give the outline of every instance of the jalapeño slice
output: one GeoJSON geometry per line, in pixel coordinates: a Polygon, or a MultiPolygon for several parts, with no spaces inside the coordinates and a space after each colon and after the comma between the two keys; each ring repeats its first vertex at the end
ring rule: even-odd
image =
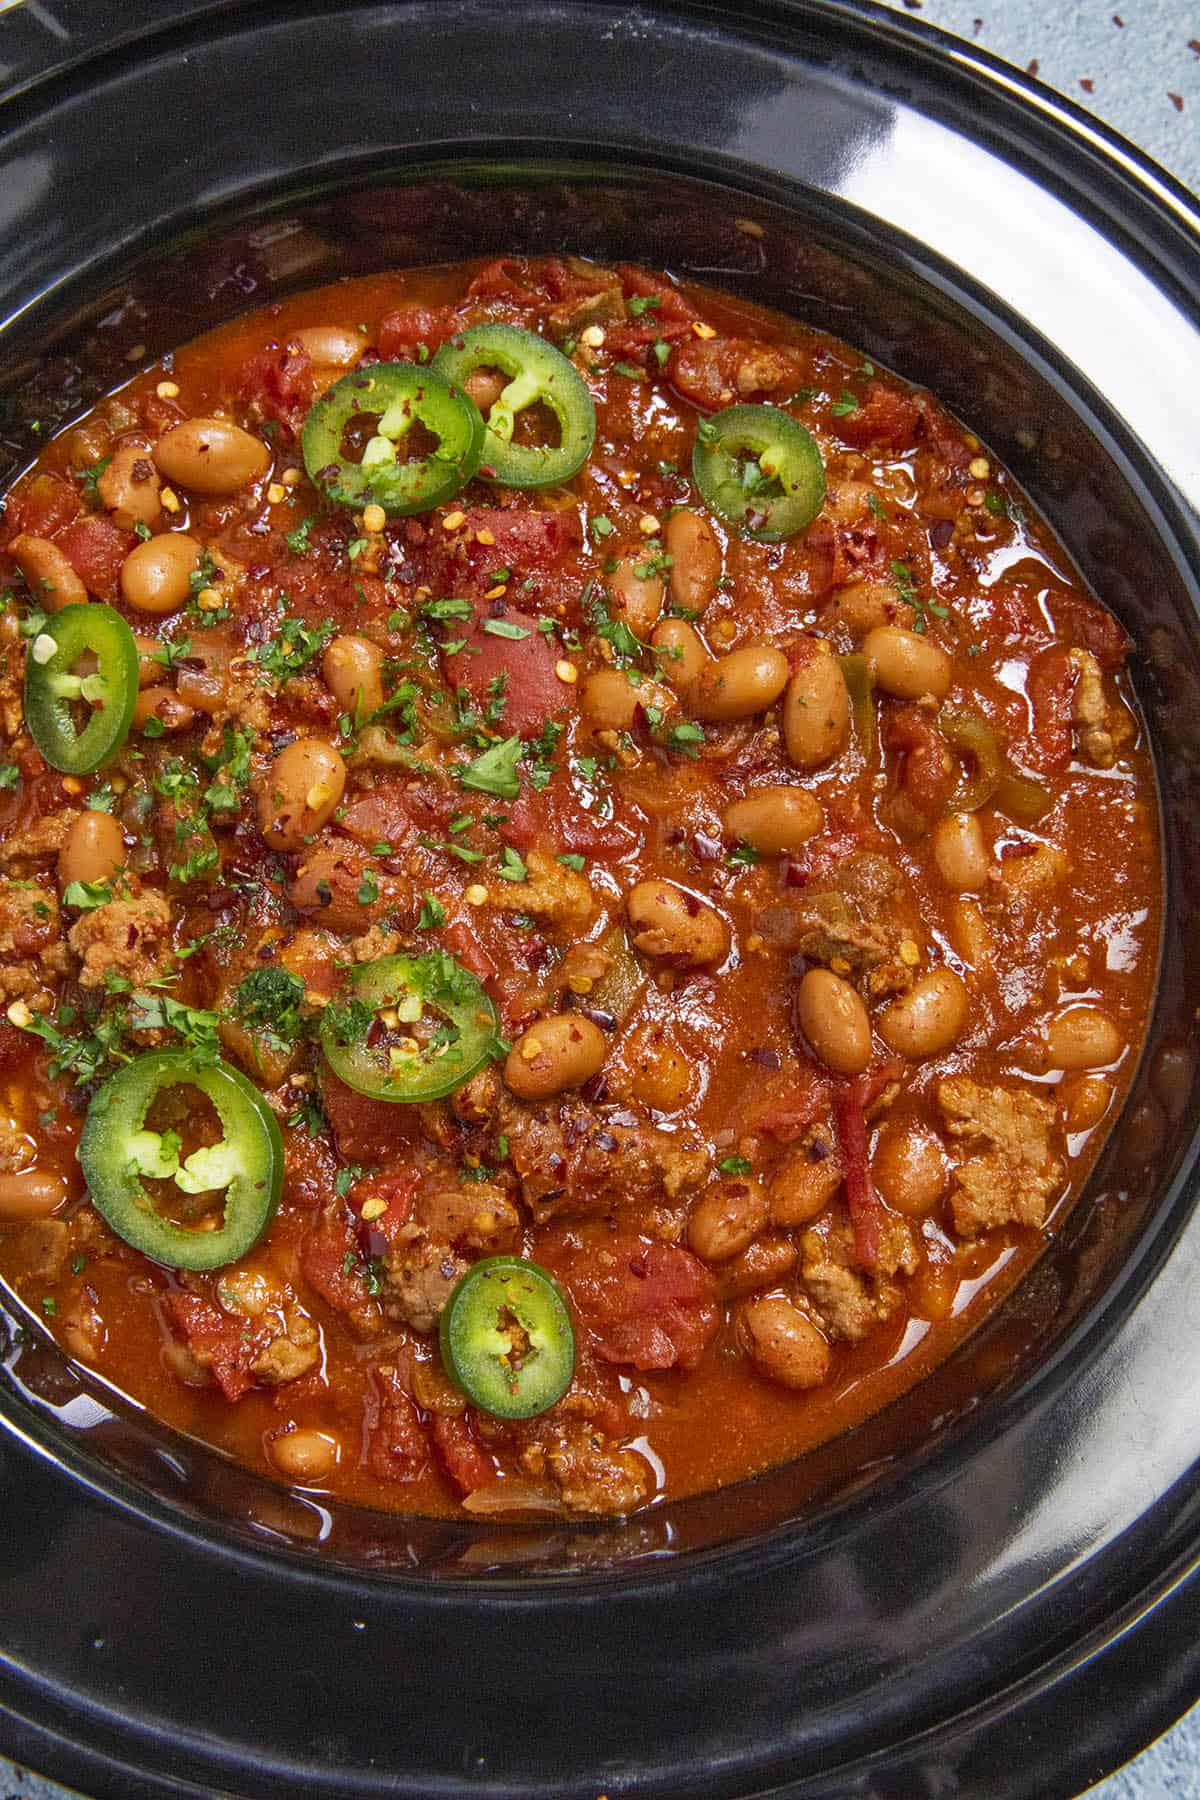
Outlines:
{"type": "Polygon", "coordinates": [[[424,512],[455,495],[477,472],[483,455],[485,424],[471,399],[430,366],[383,362],[348,374],[328,389],[310,410],[303,429],[302,444],[306,470],[314,483],[334,504],[357,508],[377,503],[392,517],[424,512]],[[418,424],[438,442],[428,454],[401,461],[398,453],[411,429],[418,424]]]}
{"type": "Polygon", "coordinates": [[[325,1007],[319,1034],[324,1055],[335,1074],[356,1090],[374,1098],[398,1102],[421,1102],[441,1098],[459,1088],[487,1062],[500,1054],[499,1019],[494,1005],[476,977],[443,950],[416,957],[388,956],[353,969],[344,996],[325,1007]]]}
{"type": "Polygon", "coordinates": [[[567,481],[582,467],[591,451],[596,427],[594,404],[586,384],[570,361],[544,339],[532,332],[499,322],[473,326],[444,343],[435,356],[431,365],[459,387],[479,368],[495,368],[510,379],[487,414],[483,467],[484,476],[500,484],[521,488],[543,487],[567,481]],[[559,444],[540,446],[512,442],[517,414],[538,402],[547,407],[555,419],[559,430],[559,444]]]}
{"type": "Polygon", "coordinates": [[[755,539],[771,542],[791,536],[814,521],[826,495],[822,454],[810,433],[787,413],[767,405],[738,404],[699,422],[693,453],[693,476],[703,497],[719,515],[755,539]]]}
{"type": "Polygon", "coordinates": [[[442,1312],[439,1330],[442,1360],[447,1373],[472,1403],[496,1417],[515,1419],[531,1417],[548,1409],[566,1392],[573,1374],[575,1356],[574,1331],[565,1299],[555,1280],[538,1264],[512,1256],[488,1258],[474,1265],[459,1280],[442,1312]]]}
{"type": "Polygon", "coordinates": [[[141,1055],[104,1083],[90,1105],[79,1145],[79,1158],[93,1203],[116,1234],[148,1257],[167,1266],[197,1271],[218,1269],[238,1260],[258,1242],[275,1214],[282,1186],[285,1159],[279,1126],[271,1110],[247,1078],[223,1062],[186,1050],[165,1050],[141,1055]],[[180,1158],[183,1146],[176,1132],[147,1130],[144,1120],[154,1100],[176,1087],[198,1088],[213,1104],[224,1134],[220,1140],[180,1158]],[[196,1224],[163,1215],[158,1198],[146,1186],[147,1178],[174,1185],[166,1190],[175,1213],[195,1211],[196,1224]],[[223,1217],[216,1225],[211,1197],[224,1188],[223,1217]]]}
{"type": "Polygon", "coordinates": [[[25,684],[25,718],[31,736],[48,763],[60,772],[80,776],[95,771],[113,756],[128,736],[138,691],[139,669],[137,647],[130,627],[115,610],[101,603],[71,605],[48,617],[30,645],[27,656],[25,684]]]}

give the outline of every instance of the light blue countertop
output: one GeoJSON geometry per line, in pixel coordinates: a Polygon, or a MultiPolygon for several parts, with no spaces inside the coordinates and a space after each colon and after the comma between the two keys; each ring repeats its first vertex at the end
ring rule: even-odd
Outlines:
{"type": "MultiPolygon", "coordinates": [[[[956,33],[1028,71],[1107,121],[1195,190],[1200,184],[1200,0],[1060,0],[1051,8],[1039,0],[883,0],[896,11],[956,33]]],[[[1200,1800],[1200,1708],[1193,1709],[1175,1728],[1131,1764],[1089,1792],[1088,1800],[1200,1800]]],[[[4,1800],[68,1800],[67,1791],[0,1758],[0,1793],[4,1800]]],[[[1075,1800],[1072,1796],[1047,1795],[1045,1800],[1075,1800]]]]}

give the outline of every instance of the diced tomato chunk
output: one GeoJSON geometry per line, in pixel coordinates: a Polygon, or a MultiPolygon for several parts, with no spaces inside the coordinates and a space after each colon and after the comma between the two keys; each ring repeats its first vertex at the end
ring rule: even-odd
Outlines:
{"type": "Polygon", "coordinates": [[[131,533],[120,530],[104,517],[88,517],[72,523],[57,538],[57,544],[89,592],[100,600],[111,601],[117,597],[120,568],[137,541],[131,533]]]}
{"type": "Polygon", "coordinates": [[[496,974],[496,965],[478,940],[477,927],[469,918],[450,919],[441,934],[443,943],[470,972],[483,982],[491,980],[496,974]]]}
{"type": "Polygon", "coordinates": [[[185,1292],[169,1292],[164,1299],[164,1307],[171,1320],[184,1335],[189,1349],[199,1364],[209,1368],[226,1401],[237,1402],[254,1384],[248,1368],[258,1349],[245,1332],[244,1323],[224,1314],[198,1296],[185,1292]]]}
{"type": "Polygon", "coordinates": [[[416,835],[413,817],[406,803],[406,787],[402,781],[383,782],[366,792],[340,814],[338,822],[345,831],[366,848],[385,842],[398,848],[416,835]]]}
{"type": "Polygon", "coordinates": [[[914,705],[906,705],[894,712],[883,728],[883,742],[886,750],[900,757],[898,789],[903,799],[919,818],[932,820],[944,807],[955,784],[955,769],[944,739],[926,713],[914,705]]]}
{"type": "Polygon", "coordinates": [[[855,1255],[865,1268],[873,1268],[877,1264],[883,1220],[883,1208],[873,1184],[868,1164],[864,1097],[866,1090],[860,1078],[840,1097],[835,1110],[839,1147],[845,1171],[846,1202],[854,1233],[855,1255]]]}
{"type": "Polygon", "coordinates": [[[298,434],[315,397],[316,389],[311,360],[306,350],[298,345],[255,353],[243,364],[239,379],[239,396],[264,418],[276,420],[294,436],[298,434]]]}
{"type": "Polygon", "coordinates": [[[538,843],[547,844],[556,851],[591,856],[614,852],[632,839],[626,829],[610,819],[601,819],[585,809],[575,793],[568,772],[559,766],[547,787],[539,792],[523,787],[520,797],[509,805],[504,837],[522,852],[538,843]]]}
{"type": "Polygon", "coordinates": [[[377,1327],[378,1309],[363,1280],[363,1266],[357,1224],[340,1204],[331,1201],[323,1207],[316,1221],[301,1240],[300,1267],[305,1280],[327,1305],[345,1316],[358,1335],[367,1337],[377,1327]]]}
{"type": "Polygon", "coordinates": [[[578,1315],[602,1360],[646,1370],[695,1367],[717,1329],[716,1285],[710,1272],[691,1253],[679,1247],[626,1235],[585,1250],[565,1250],[552,1265],[570,1292],[578,1315]]]}
{"type": "Polygon", "coordinates": [[[710,411],[739,402],[760,400],[763,396],[796,389],[805,382],[806,368],[788,349],[737,338],[716,337],[708,339],[689,337],[677,345],[667,365],[670,380],[683,397],[710,411]]]}
{"type": "Polygon", "coordinates": [[[466,1416],[436,1415],[433,1421],[431,1432],[433,1443],[446,1472],[465,1495],[495,1482],[497,1475],[494,1459],[483,1450],[476,1439],[466,1416]]]}
{"type": "Polygon", "coordinates": [[[466,639],[465,648],[443,659],[448,683],[463,687],[482,710],[490,706],[496,711],[495,729],[528,737],[538,735],[547,720],[562,712],[571,701],[572,689],[555,673],[560,652],[538,628],[537,618],[509,606],[500,619],[493,619],[488,604],[476,602],[470,620],[451,621],[456,637],[466,639]],[[521,639],[488,631],[489,623],[526,633],[521,639]]]}
{"type": "Polygon", "coordinates": [[[1079,673],[1066,646],[1056,645],[1042,652],[1032,660],[1025,684],[1033,715],[1033,730],[1025,746],[1025,759],[1036,772],[1046,774],[1064,771],[1070,763],[1073,745],[1072,714],[1074,695],[1079,673]]]}
{"type": "Polygon", "coordinates": [[[410,1217],[418,1181],[409,1166],[405,1165],[364,1177],[351,1188],[347,1196],[348,1204],[360,1220],[360,1241],[369,1255],[377,1255],[392,1246],[410,1217]],[[363,1218],[363,1208],[368,1202],[383,1200],[385,1210],[378,1214],[373,1207],[370,1221],[363,1218]]]}
{"type": "Polygon", "coordinates": [[[339,1152],[344,1160],[372,1165],[381,1165],[394,1161],[399,1147],[419,1140],[420,1127],[415,1108],[361,1094],[326,1069],[321,1078],[322,1100],[333,1131],[339,1152]]]}
{"type": "Polygon", "coordinates": [[[1061,615],[1075,643],[1094,655],[1104,670],[1114,673],[1122,667],[1132,646],[1132,640],[1115,617],[1080,594],[1055,592],[1050,599],[1051,608],[1061,615]]]}
{"type": "Polygon", "coordinates": [[[431,354],[462,326],[462,314],[453,306],[431,307],[415,305],[386,314],[380,323],[378,347],[383,360],[412,360],[423,346],[431,354]]]}
{"type": "Polygon", "coordinates": [[[856,446],[875,444],[894,449],[909,448],[913,443],[921,412],[915,398],[872,380],[856,410],[841,415],[830,414],[827,427],[844,442],[856,446]]]}
{"type": "Polygon", "coordinates": [[[439,593],[478,599],[497,583],[497,571],[508,571],[512,581],[502,577],[502,584],[514,589],[524,579],[554,570],[581,542],[580,525],[575,514],[547,512],[533,508],[471,508],[466,511],[462,526],[451,536],[441,533],[433,541],[428,577],[439,593]]]}
{"type": "Polygon", "coordinates": [[[25,486],[9,498],[5,511],[6,537],[10,538],[24,532],[34,536],[51,537],[77,517],[80,511],[80,498],[75,488],[57,477],[47,474],[38,474],[25,486]]]}
{"type": "Polygon", "coordinates": [[[369,1372],[363,1418],[365,1445],[362,1466],[379,1479],[401,1482],[415,1481],[425,1472],[429,1461],[428,1444],[415,1404],[405,1390],[396,1368],[380,1365],[369,1372]]]}

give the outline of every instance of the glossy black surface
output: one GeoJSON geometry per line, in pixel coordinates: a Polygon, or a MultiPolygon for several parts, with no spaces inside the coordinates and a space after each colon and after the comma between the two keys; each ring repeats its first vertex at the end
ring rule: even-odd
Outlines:
{"type": "MultiPolygon", "coordinates": [[[[1200,974],[1189,962],[1200,883],[1191,799],[1200,744],[1196,604],[1200,551],[1194,417],[1197,237],[1186,197],[1068,109],[992,78],[982,58],[871,8],[838,3],[643,9],[593,4],[269,5],[156,9],[160,32],[91,64],[62,48],[59,73],[0,106],[0,371],[12,396],[0,429],[11,462],[124,368],[134,345],[157,349],[290,283],[495,248],[566,249],[669,263],[829,326],[943,395],[1020,475],[1142,650],[1142,698],[1159,748],[1174,900],[1160,1004],[1141,1083],[1092,1194],[1003,1316],[926,1386],[845,1442],[750,1486],[597,1530],[494,1533],[321,1510],[232,1471],[206,1452],[147,1428],[37,1341],[11,1344],[0,1383],[0,1743],[99,1796],[231,1795],[698,1796],[1052,1796],[1079,1791],[1164,1726],[1200,1689],[1196,1618],[1200,1433],[1189,1376],[1200,1355],[1192,1100],[1162,1081],[1158,1049],[1191,1041],[1200,974]],[[1018,1373],[973,1411],[994,1342],[1024,1342],[1018,1373]]],[[[146,7],[123,9],[114,27],[128,36],[146,7]]]]}

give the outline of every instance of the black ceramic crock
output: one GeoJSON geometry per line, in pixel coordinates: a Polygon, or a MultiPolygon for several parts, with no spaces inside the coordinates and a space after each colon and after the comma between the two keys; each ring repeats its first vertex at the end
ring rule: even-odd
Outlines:
{"type": "Polygon", "coordinates": [[[250,304],[343,273],[499,250],[562,250],[669,265],[829,327],[943,396],[1018,475],[1137,642],[1136,682],[1158,753],[1170,899],[1158,1004],[1135,1091],[1084,1203],[1003,1312],[931,1381],[841,1443],[738,1488],[606,1526],[506,1530],[391,1519],[284,1495],[163,1430],[65,1363],[12,1298],[0,1332],[0,1748],[108,1800],[194,1796],[463,1796],[473,1800],[724,1800],[761,1795],[1052,1800],[1078,1792],[1160,1731],[1198,1693],[1200,1257],[1191,1049],[1200,985],[1193,945],[1200,872],[1191,801],[1200,749],[1198,216],[1184,192],[1100,126],[977,51],[855,0],[628,6],[598,0],[156,4],[61,0],[0,20],[6,99],[0,107],[0,477],[137,361],[250,304]]]}

